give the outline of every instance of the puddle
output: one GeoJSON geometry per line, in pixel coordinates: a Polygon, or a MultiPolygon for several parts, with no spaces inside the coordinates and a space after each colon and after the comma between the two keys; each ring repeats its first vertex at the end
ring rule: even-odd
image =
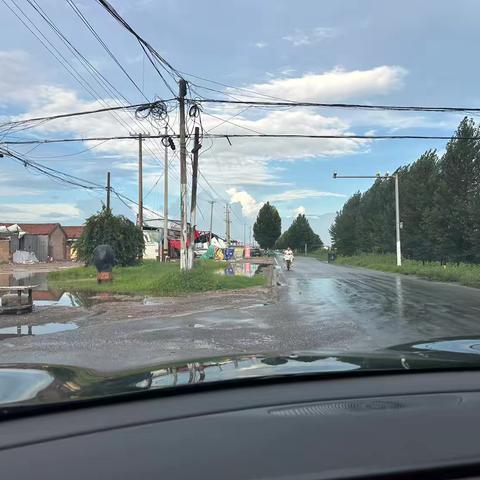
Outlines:
{"type": "Polygon", "coordinates": [[[48,272],[16,272],[12,274],[8,273],[0,273],[0,286],[13,286],[38,285],[32,292],[33,300],[33,305],[39,307],[49,307],[53,306],[66,307],[91,307],[92,305],[106,301],[115,301],[126,300],[122,296],[108,293],[97,294],[89,291],[71,292],[50,288],[48,282],[48,272]]]}
{"type": "Polygon", "coordinates": [[[241,263],[240,263],[231,263],[224,269],[217,272],[221,275],[236,276],[253,277],[254,275],[262,273],[265,268],[269,266],[268,264],[241,263]]]}
{"type": "Polygon", "coordinates": [[[72,322],[68,323],[56,323],[55,322],[37,325],[20,325],[2,328],[0,328],[0,341],[9,338],[25,336],[44,335],[77,329],[78,325],[72,322]]]}

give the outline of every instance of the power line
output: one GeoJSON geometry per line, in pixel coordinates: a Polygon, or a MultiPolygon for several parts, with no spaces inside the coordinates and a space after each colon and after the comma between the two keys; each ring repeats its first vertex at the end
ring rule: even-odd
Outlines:
{"type": "MultiPolygon", "coordinates": [[[[107,94],[112,95],[118,94],[128,105],[128,100],[83,56],[48,17],[38,4],[36,9],[32,4],[32,0],[28,0],[29,3],[51,28],[60,39],[67,47],[80,61],[87,71],[98,84],[107,94]]],[[[46,40],[65,62],[62,62],[54,53],[53,55],[74,78],[84,88],[98,101],[104,105],[108,105],[105,101],[101,99],[98,93],[70,63],[48,39],[39,29],[19,6],[12,0],[11,1],[23,15],[34,27],[40,34],[46,40]],[[65,63],[73,70],[74,74],[66,67],[65,63]],[[76,77],[81,77],[82,82],[76,77]]],[[[115,112],[111,112],[112,116],[128,130],[129,128],[125,121],[119,116],[115,112]]],[[[15,12],[9,7],[12,11],[33,34],[38,38],[35,34],[15,12]]],[[[156,154],[149,148],[148,149],[154,158],[156,154]]],[[[42,42],[41,42],[51,54],[53,52],[42,42]]],[[[119,106],[120,104],[119,100],[113,99],[119,106]]],[[[140,125],[136,118],[133,118],[136,123],[140,125]]]]}
{"type": "MultiPolygon", "coordinates": [[[[345,140],[352,139],[375,140],[405,140],[409,139],[414,140],[480,140],[480,136],[471,136],[467,137],[461,136],[409,135],[338,135],[334,134],[330,135],[300,134],[211,134],[206,133],[203,138],[212,139],[256,138],[279,138],[302,139],[336,139],[345,140]]],[[[128,136],[94,137],[51,139],[19,140],[9,140],[0,142],[0,144],[9,145],[25,145],[78,142],[120,140],[128,140],[132,138],[129,134],[128,136]]],[[[160,134],[156,135],[150,135],[145,138],[156,139],[169,137],[174,138],[179,138],[178,134],[169,135],[160,134]]]]}
{"type": "Polygon", "coordinates": [[[67,0],[67,2],[75,13],[86,26],[109,55],[112,59],[119,67],[125,75],[139,92],[142,96],[148,100],[145,96],[142,89],[138,85],[133,79],[118,59],[113,53],[83,14],[73,0],[67,0]]]}
{"type": "Polygon", "coordinates": [[[98,109],[74,112],[48,116],[30,118],[11,122],[7,122],[0,124],[0,128],[6,126],[12,126],[29,123],[50,121],[65,118],[101,113],[120,110],[125,110],[143,108],[147,108],[155,104],[155,102],[148,102],[150,103],[145,103],[129,105],[124,105],[111,107],[111,106],[103,108],[98,109]]]}
{"type": "Polygon", "coordinates": [[[234,100],[212,99],[201,98],[194,101],[197,103],[206,103],[231,104],[267,107],[313,107],[336,108],[364,110],[408,111],[421,112],[460,113],[480,113],[480,108],[474,107],[457,107],[435,106],[410,106],[388,105],[375,105],[357,104],[335,103],[302,102],[290,101],[269,102],[265,101],[241,100],[234,100]]]}

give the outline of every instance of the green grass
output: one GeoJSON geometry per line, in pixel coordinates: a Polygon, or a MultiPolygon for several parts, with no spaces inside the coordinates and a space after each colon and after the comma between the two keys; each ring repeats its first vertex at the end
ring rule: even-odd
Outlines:
{"type": "Polygon", "coordinates": [[[92,267],[82,267],[50,272],[48,276],[49,284],[54,288],[75,291],[108,292],[123,294],[145,294],[155,296],[172,296],[198,292],[244,288],[256,286],[265,286],[267,282],[265,275],[256,275],[252,278],[236,276],[224,276],[216,273],[225,267],[227,263],[210,261],[198,261],[193,270],[186,272],[181,272],[178,263],[161,263],[153,261],[144,261],[141,265],[130,267],[114,267],[113,272],[114,279],[112,283],[98,284],[96,280],[96,269],[92,267]]]}
{"type": "Polygon", "coordinates": [[[480,288],[480,265],[464,264],[449,264],[444,267],[438,262],[425,262],[403,259],[400,267],[396,265],[396,255],[391,255],[365,254],[363,255],[345,257],[339,256],[335,263],[363,267],[388,272],[401,273],[407,275],[414,275],[432,280],[448,282],[456,282],[468,286],[480,288]]]}
{"type": "Polygon", "coordinates": [[[327,261],[328,259],[328,250],[322,249],[318,249],[307,253],[307,256],[310,257],[317,258],[315,259],[327,261]]]}

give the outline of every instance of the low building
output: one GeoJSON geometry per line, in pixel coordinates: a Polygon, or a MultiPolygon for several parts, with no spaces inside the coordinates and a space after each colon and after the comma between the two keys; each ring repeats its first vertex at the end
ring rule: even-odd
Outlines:
{"type": "Polygon", "coordinates": [[[78,240],[82,234],[85,226],[62,226],[67,238],[66,249],[66,258],[72,260],[76,260],[77,258],[75,250],[73,247],[78,240]]]}
{"type": "MultiPolygon", "coordinates": [[[[24,234],[10,237],[10,253],[12,254],[18,250],[30,252],[34,253],[39,262],[46,261],[50,258],[54,260],[65,260],[67,253],[66,247],[67,245],[67,237],[65,232],[59,223],[17,223],[24,234]]],[[[0,222],[0,225],[10,226],[16,224],[0,222]]]]}

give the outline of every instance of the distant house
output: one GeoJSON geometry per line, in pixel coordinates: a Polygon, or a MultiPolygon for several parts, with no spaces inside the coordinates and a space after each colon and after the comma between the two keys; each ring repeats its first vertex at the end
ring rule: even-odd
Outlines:
{"type": "MultiPolygon", "coordinates": [[[[17,223],[25,234],[17,237],[11,237],[10,242],[11,254],[17,250],[21,250],[33,252],[39,261],[45,261],[50,257],[56,260],[65,260],[67,253],[67,235],[59,223],[17,223]]],[[[13,225],[12,223],[4,223],[0,222],[0,224],[8,226],[13,225]]]]}
{"type": "Polygon", "coordinates": [[[76,253],[73,248],[74,245],[82,234],[85,226],[64,226],[62,227],[65,232],[67,237],[66,258],[72,260],[76,260],[76,253]]]}

